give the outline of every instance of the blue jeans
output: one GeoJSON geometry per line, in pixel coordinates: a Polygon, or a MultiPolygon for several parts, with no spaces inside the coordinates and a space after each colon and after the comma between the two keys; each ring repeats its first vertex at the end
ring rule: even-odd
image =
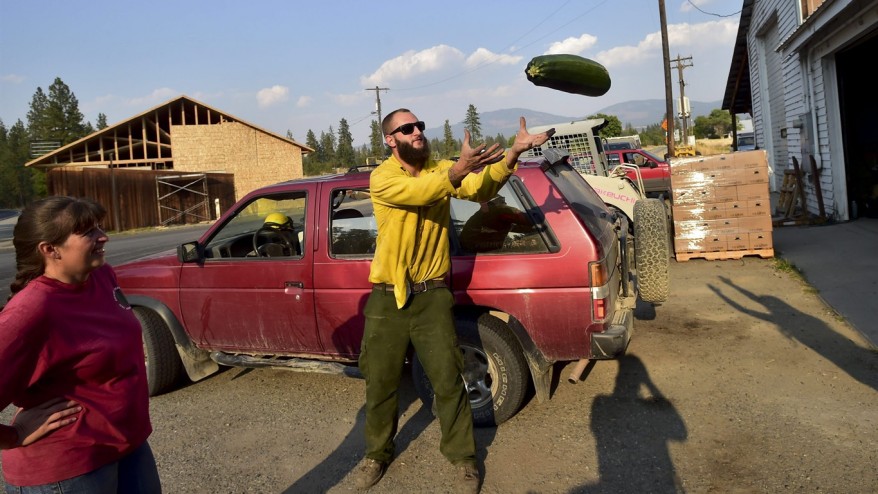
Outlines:
{"type": "Polygon", "coordinates": [[[144,444],[123,458],[115,462],[88,473],[69,479],[54,483],[34,486],[26,486],[22,487],[5,484],[6,494],[157,494],[162,492],[158,473],[154,457],[148,443],[144,444]]]}

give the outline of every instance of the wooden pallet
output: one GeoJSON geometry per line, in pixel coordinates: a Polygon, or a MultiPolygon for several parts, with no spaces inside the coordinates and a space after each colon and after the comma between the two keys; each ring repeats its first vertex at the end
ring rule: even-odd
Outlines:
{"type": "Polygon", "coordinates": [[[706,252],[702,251],[690,252],[676,252],[676,261],[680,262],[684,262],[694,258],[702,258],[710,261],[717,260],[734,260],[743,258],[745,256],[758,256],[762,258],[770,258],[774,257],[774,248],[767,249],[745,250],[737,250],[706,252]]]}

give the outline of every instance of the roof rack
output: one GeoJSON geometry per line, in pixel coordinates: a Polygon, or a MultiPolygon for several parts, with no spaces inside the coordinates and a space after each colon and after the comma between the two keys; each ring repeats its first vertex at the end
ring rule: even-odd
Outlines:
{"type": "Polygon", "coordinates": [[[347,173],[356,173],[368,171],[370,172],[379,166],[378,162],[373,164],[355,165],[348,169],[347,173]]]}

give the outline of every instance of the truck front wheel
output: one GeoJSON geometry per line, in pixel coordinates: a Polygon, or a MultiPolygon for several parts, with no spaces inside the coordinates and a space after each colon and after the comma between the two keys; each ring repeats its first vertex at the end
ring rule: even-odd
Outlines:
{"type": "Polygon", "coordinates": [[[154,396],[172,390],[180,381],[184,374],[184,368],[169,329],[162,319],[154,311],[141,307],[135,307],[133,311],[140,323],[142,329],[143,347],[146,366],[149,395],[154,396]]]}

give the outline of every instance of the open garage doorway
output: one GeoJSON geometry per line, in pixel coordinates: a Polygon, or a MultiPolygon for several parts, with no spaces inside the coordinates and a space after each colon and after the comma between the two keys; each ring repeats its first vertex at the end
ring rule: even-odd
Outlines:
{"type": "Polygon", "coordinates": [[[838,83],[845,163],[846,181],[850,220],[860,217],[878,217],[878,100],[875,96],[875,78],[867,73],[867,68],[878,51],[878,32],[873,32],[863,41],[838,53],[836,57],[836,67],[838,83]]]}

